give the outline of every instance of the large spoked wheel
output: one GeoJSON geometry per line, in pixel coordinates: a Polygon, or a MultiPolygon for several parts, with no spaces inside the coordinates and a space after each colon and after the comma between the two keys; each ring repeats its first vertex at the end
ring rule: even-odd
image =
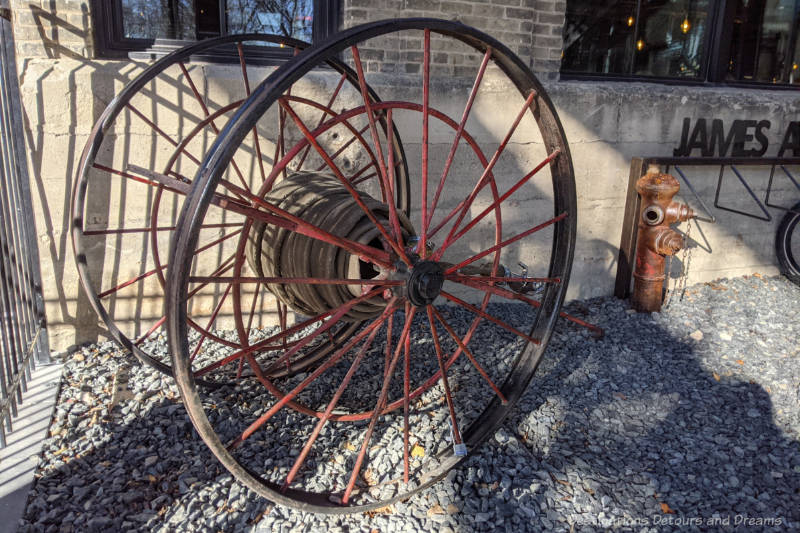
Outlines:
{"type": "MultiPolygon", "coordinates": [[[[157,337],[164,326],[163,298],[169,242],[180,206],[206,150],[252,90],[273,68],[264,67],[257,54],[267,46],[288,47],[298,53],[308,44],[279,35],[247,34],[204,40],[163,57],[127,84],[99,118],[83,151],[73,192],[72,213],[73,248],[81,281],[90,302],[113,338],[141,361],[171,375],[169,356],[158,347],[157,337]],[[216,63],[202,63],[212,57],[216,63]]],[[[242,150],[231,163],[231,179],[243,190],[232,195],[241,206],[251,205],[246,194],[261,188],[268,174],[293,141],[286,129],[286,115],[280,111],[276,118],[277,127],[255,127],[241,144],[242,150]]],[[[207,311],[215,320],[190,320],[195,353],[203,353],[205,341],[235,349],[248,347],[248,338],[238,336],[243,330],[225,306],[217,306],[220,295],[216,286],[199,284],[193,288],[192,304],[207,311]]],[[[297,104],[301,112],[317,121],[335,116],[339,108],[361,92],[356,73],[335,58],[326,63],[338,76],[326,93],[319,86],[314,98],[304,98],[297,104]]],[[[241,295],[238,286],[234,292],[239,306],[252,306],[248,329],[262,329],[274,322],[288,328],[292,313],[277,300],[256,289],[241,295]]],[[[241,222],[230,217],[201,227],[201,246],[194,252],[199,256],[228,253],[229,259],[241,232],[241,222]]],[[[339,142],[340,157],[352,162],[371,161],[377,165],[361,134],[346,146],[339,142]]],[[[321,349],[292,360],[292,365],[274,369],[271,375],[279,376],[308,365],[327,352],[321,349]]],[[[399,140],[393,144],[398,167],[398,187],[406,194],[404,156],[399,140]]],[[[314,157],[299,158],[283,171],[298,172],[310,167],[314,157]]],[[[202,382],[231,380],[233,372],[204,373],[202,382]]],[[[345,338],[357,327],[356,323],[330,331],[334,339],[345,338]]],[[[221,276],[239,263],[217,259],[221,276]]],[[[205,369],[202,355],[194,366],[205,369]]],[[[407,210],[406,195],[397,204],[407,210]]],[[[370,98],[377,102],[377,95],[369,89],[370,98]]]]}
{"type": "MultiPolygon", "coordinates": [[[[353,28],[298,55],[260,84],[212,147],[196,177],[177,224],[171,258],[179,267],[168,272],[167,323],[177,382],[195,428],[221,462],[240,480],[274,502],[317,512],[352,512],[384,506],[436,482],[497,428],[530,381],[550,337],[566,291],[572,262],[576,225],[575,183],[567,142],[553,106],[533,74],[509,49],[485,34],[461,24],[433,19],[410,19],[377,22],[353,28]],[[223,293],[231,287],[263,287],[303,318],[292,327],[239,350],[218,346],[216,366],[248,367],[257,378],[217,392],[197,388],[192,372],[191,291],[199,283],[216,284],[223,293]],[[269,124],[280,109],[298,135],[257,192],[249,196],[253,209],[231,208],[225,199],[242,191],[226,177],[249,131],[269,124]],[[328,74],[317,68],[335,56],[353,65],[362,91],[360,103],[313,125],[298,112],[301,101],[285,94],[287,88],[317,83],[328,74]],[[399,98],[375,103],[367,95],[368,51],[381,50],[412,40],[421,46],[420,76],[385,82],[399,98]],[[220,264],[199,260],[200,230],[228,214],[242,217],[236,265],[230,275],[213,274],[220,264]],[[363,132],[378,162],[376,175],[363,181],[352,168],[343,168],[325,143],[346,125],[363,132]],[[399,210],[392,136],[400,134],[416,156],[409,156],[409,213],[399,210]],[[459,100],[453,76],[438,75],[443,50],[475,63],[459,100]],[[270,377],[270,372],[307,351],[327,349],[305,373],[285,378],[270,377]],[[308,174],[283,171],[304,154],[315,154],[324,164],[308,174]],[[350,324],[358,324],[344,342],[329,337],[330,330],[350,324]]],[[[247,335],[248,310],[238,307],[240,336],[247,335]]]]}
{"type": "Polygon", "coordinates": [[[797,258],[800,257],[800,234],[796,234],[797,227],[800,222],[800,203],[797,203],[784,217],[779,225],[776,236],[776,242],[775,247],[780,269],[783,275],[795,284],[800,285],[800,265],[797,258]]]}

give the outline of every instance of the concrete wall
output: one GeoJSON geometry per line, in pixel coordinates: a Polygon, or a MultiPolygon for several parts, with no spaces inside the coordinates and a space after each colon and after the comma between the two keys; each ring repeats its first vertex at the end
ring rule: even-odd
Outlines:
{"type": "MultiPolygon", "coordinates": [[[[543,79],[565,127],[575,166],[579,204],[579,231],[570,297],[600,296],[612,293],[630,159],[635,156],[670,155],[679,142],[684,118],[723,118],[726,128],[736,119],[769,119],[770,156],[774,154],[788,122],[800,119],[800,97],[797,92],[676,86],[641,83],[561,82],[557,80],[564,2],[521,0],[478,2],[421,0],[343,0],[343,26],[385,17],[422,15],[457,19],[489,32],[514,49],[543,79]]],[[[139,62],[96,60],[87,0],[12,0],[35,212],[52,346],[57,350],[103,335],[78,283],[69,236],[69,198],[78,158],[95,120],[117,92],[146,66],[139,62]]],[[[690,236],[696,245],[692,253],[688,281],[693,282],[754,272],[776,273],[772,242],[777,221],[771,224],[716,210],[718,225],[694,224],[690,236]]],[[[419,100],[420,36],[400,36],[364,47],[371,83],[384,99],[403,98],[419,100]]],[[[434,57],[434,76],[449,80],[436,85],[434,97],[449,115],[459,119],[478,57],[468,51],[449,49],[434,57]]],[[[512,89],[498,82],[475,109],[477,138],[486,151],[492,150],[514,111],[506,104],[512,89]]],[[[543,153],[542,147],[529,144],[536,136],[528,124],[514,138],[502,171],[510,180],[543,153]]],[[[509,233],[530,226],[527,215],[546,205],[546,194],[531,193],[518,200],[519,214],[505,228],[509,233]]],[[[134,252],[130,256],[110,255],[102,275],[119,279],[144,267],[134,252]]],[[[753,212],[757,209],[730,175],[721,199],[724,204],[753,212]]],[[[210,78],[221,88],[236,75],[236,69],[196,66],[198,76],[210,78]]],[[[150,319],[161,312],[145,296],[130,307],[131,321],[150,319]]],[[[717,174],[695,172],[697,190],[711,204],[717,174]]],[[[412,132],[402,138],[410,158],[419,157],[420,138],[412,132]]],[[[433,157],[441,159],[447,143],[446,130],[434,140],[433,157]]],[[[787,205],[799,196],[784,180],[779,198],[787,205]]],[[[137,149],[147,150],[152,140],[130,128],[137,149]]],[[[172,95],[191,114],[195,112],[184,88],[172,95]]],[[[751,180],[762,198],[767,177],[763,172],[751,180]]],[[[463,189],[448,190],[448,202],[453,204],[465,195],[463,189]]],[[[131,197],[131,206],[151,200],[131,197]]],[[[680,259],[672,263],[676,274],[680,269],[680,259]]],[[[114,216],[114,206],[108,206],[108,216],[114,216]]],[[[186,127],[176,121],[168,127],[186,127]]]]}

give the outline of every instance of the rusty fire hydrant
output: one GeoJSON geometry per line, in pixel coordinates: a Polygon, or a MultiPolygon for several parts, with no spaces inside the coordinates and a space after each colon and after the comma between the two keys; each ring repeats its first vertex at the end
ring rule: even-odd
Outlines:
{"type": "Polygon", "coordinates": [[[675,177],[661,173],[658,166],[651,164],[646,174],[637,181],[636,189],[641,198],[641,209],[639,218],[634,274],[634,287],[632,301],[633,308],[640,312],[657,312],[661,310],[663,285],[665,278],[665,257],[673,255],[686,245],[681,234],[669,227],[673,223],[687,220],[694,216],[693,210],[684,204],[671,201],[681,188],[675,177]]]}

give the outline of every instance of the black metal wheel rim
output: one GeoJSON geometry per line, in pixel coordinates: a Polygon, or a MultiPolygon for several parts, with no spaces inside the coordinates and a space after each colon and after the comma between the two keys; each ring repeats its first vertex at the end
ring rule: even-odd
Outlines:
{"type": "MultiPolygon", "coordinates": [[[[167,323],[177,381],[192,422],[211,450],[234,475],[251,488],[275,502],[308,511],[342,513],[374,509],[398,501],[434,483],[497,429],[532,377],[550,337],[566,292],[573,256],[576,226],[576,203],[574,177],[567,142],[552,104],[533,74],[508,48],[482,32],[458,23],[433,19],[386,20],[353,28],[303,52],[266,79],[245,102],[209,151],[181,212],[170,257],[183,268],[168,272],[167,323]],[[551,214],[539,224],[509,239],[502,240],[500,209],[507,196],[499,190],[487,159],[476,188],[490,194],[488,212],[494,214],[495,237],[481,255],[494,261],[479,267],[475,256],[456,263],[461,258],[443,260],[446,246],[464,229],[458,225],[476,196],[471,194],[441,250],[429,250],[425,229],[414,243],[394,241],[397,264],[387,282],[416,292],[413,301],[401,289],[389,289],[387,312],[360,330],[358,343],[367,338],[355,360],[360,358],[376,332],[384,330],[389,317],[403,311],[406,319],[397,344],[387,331],[387,345],[395,349],[392,356],[388,350],[382,389],[374,408],[338,415],[337,429],[348,422],[370,422],[365,431],[394,411],[410,409],[409,385],[398,401],[388,401],[388,391],[406,338],[411,338],[414,312],[427,312],[439,367],[432,367],[436,388],[428,381],[420,385],[418,399],[440,387],[451,406],[447,375],[459,353],[468,354],[466,347],[479,325],[491,322],[485,309],[492,294],[523,301],[536,310],[528,335],[512,327],[519,348],[508,364],[494,392],[460,432],[458,419],[449,408],[452,443],[434,451],[422,470],[413,468],[411,479],[398,482],[385,494],[357,485],[370,439],[366,436],[352,468],[344,477],[351,482],[323,490],[315,490],[303,480],[303,451],[298,450],[293,467],[284,481],[260,470],[247,457],[257,453],[247,440],[263,428],[257,423],[280,412],[286,416],[261,437],[280,431],[280,424],[299,424],[306,412],[282,408],[304,392],[293,394],[303,383],[269,391],[278,397],[268,409],[261,397],[248,400],[260,405],[251,416],[261,413],[236,439],[223,441],[217,416],[213,425],[189,367],[186,295],[193,277],[190,271],[192,251],[197,247],[197,233],[216,194],[225,189],[222,176],[243,139],[286,90],[318,66],[350,49],[361,82],[366,84],[356,46],[369,39],[412,29],[424,34],[423,94],[429,89],[430,34],[461,43],[484,55],[483,71],[490,60],[517,90],[523,106],[509,136],[522,116],[534,122],[546,155],[532,173],[547,167],[551,175],[551,214]],[[457,282],[485,293],[480,307],[458,304],[477,314],[466,334],[451,335],[456,345],[451,356],[445,358],[434,323],[448,329],[447,320],[430,301],[440,295],[439,274],[450,282],[457,282]],[[546,241],[549,254],[541,279],[515,276],[499,263],[501,249],[546,227],[550,229],[546,241]],[[527,284],[542,283],[536,303],[498,285],[527,284]],[[436,262],[436,268],[427,266],[423,277],[402,275],[427,261],[436,262]]],[[[348,110],[353,114],[384,117],[402,110],[421,114],[425,123],[433,117],[447,124],[447,118],[438,118],[429,104],[387,102],[370,107],[366,101],[363,108],[348,110]]],[[[336,399],[327,403],[327,410],[306,405],[316,426],[329,415],[336,399]]],[[[409,431],[405,423],[401,474],[409,476],[409,431]]],[[[379,264],[386,257],[373,249],[371,260],[379,264]]],[[[427,141],[423,141],[423,164],[427,167],[427,141]]],[[[316,133],[308,130],[306,142],[313,142],[316,133]]],[[[321,458],[315,458],[311,470],[323,464],[321,458]]],[[[261,447],[285,444],[261,442],[261,447]]],[[[298,441],[313,447],[314,440],[298,441]]],[[[317,375],[326,371],[324,362],[317,375]]],[[[423,218],[422,227],[432,222],[423,218]]],[[[459,303],[458,297],[447,299],[459,303]]]]}
{"type": "MultiPolygon", "coordinates": [[[[167,358],[154,355],[146,345],[163,326],[166,318],[144,322],[141,331],[136,332],[119,324],[115,305],[109,305],[109,298],[114,298],[118,290],[131,291],[148,281],[157,280],[163,289],[166,249],[159,250],[158,242],[171,228],[158,228],[158,207],[165,196],[185,193],[186,187],[177,192],[167,183],[157,181],[158,177],[176,178],[179,163],[185,163],[187,154],[199,164],[203,153],[191,154],[187,147],[203,131],[221,126],[249,93],[251,80],[247,79],[249,46],[269,44],[292,48],[298,51],[306,48],[309,44],[288,37],[264,34],[242,34],[204,40],[171,53],[155,62],[125,86],[107,107],[97,121],[83,150],[72,192],[71,214],[73,251],[81,282],[90,304],[107,328],[110,336],[139,360],[168,375],[173,375],[167,358]],[[132,183],[131,187],[143,185],[152,189],[147,196],[153,207],[143,227],[126,228],[127,221],[119,221],[117,227],[87,230],[87,197],[94,184],[115,179],[132,183]],[[187,93],[191,90],[205,113],[195,120],[197,125],[182,136],[163,129],[158,123],[158,99],[167,97],[154,94],[151,114],[139,110],[133,103],[138,96],[141,105],[142,95],[164,72],[182,68],[187,93]],[[151,128],[154,137],[175,147],[165,167],[146,166],[155,170],[156,178],[143,172],[99,163],[105,152],[114,152],[119,132],[115,129],[126,111],[130,114],[131,123],[151,128]],[[193,79],[187,69],[189,60],[196,55],[202,57],[231,52],[241,68],[246,92],[239,98],[231,96],[231,102],[214,109],[207,109],[206,80],[193,79]],[[140,244],[145,263],[153,262],[131,278],[110,287],[102,287],[95,270],[103,267],[104,251],[98,259],[95,239],[124,234],[141,234],[145,236],[140,244]]],[[[327,64],[352,83],[356,74],[334,58],[327,64]]],[[[225,338],[208,331],[207,336],[218,342],[226,342],[225,338]]],[[[220,380],[206,376],[200,383],[212,385],[220,380]]],[[[404,160],[399,137],[396,144],[398,159],[404,160]]],[[[402,180],[406,168],[399,166],[398,180],[402,180]]],[[[343,329],[335,335],[346,337],[349,329],[343,329]]],[[[194,323],[193,328],[203,333],[201,324],[194,323]]],[[[379,97],[370,89],[370,93],[377,102],[379,97]]],[[[236,345],[235,341],[227,340],[229,345],[236,345]]],[[[287,370],[281,369],[278,374],[285,374],[287,370]]],[[[179,176],[186,182],[186,176],[179,176]]]]}

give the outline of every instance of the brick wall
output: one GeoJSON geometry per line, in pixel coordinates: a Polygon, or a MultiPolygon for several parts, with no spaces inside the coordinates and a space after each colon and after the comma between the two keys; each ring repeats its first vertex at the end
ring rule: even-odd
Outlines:
{"type": "Polygon", "coordinates": [[[88,59],[93,57],[94,51],[91,16],[88,0],[10,0],[13,16],[13,23],[18,60],[23,61],[30,58],[63,58],[88,59]]]}
{"type": "MultiPolygon", "coordinates": [[[[566,0],[470,0],[460,1],[438,0],[342,0],[342,26],[349,27],[363,23],[387,18],[424,16],[459,21],[488,33],[509,47],[526,62],[541,79],[557,79],[562,49],[562,35],[566,0]]],[[[422,58],[422,43],[420,35],[397,35],[372,42],[362,53],[362,59],[366,60],[368,71],[407,73],[418,73],[422,58]]],[[[441,49],[446,43],[433,38],[432,72],[440,74],[458,76],[472,76],[480,57],[465,47],[459,48],[450,43],[449,48],[441,49]]]]}

